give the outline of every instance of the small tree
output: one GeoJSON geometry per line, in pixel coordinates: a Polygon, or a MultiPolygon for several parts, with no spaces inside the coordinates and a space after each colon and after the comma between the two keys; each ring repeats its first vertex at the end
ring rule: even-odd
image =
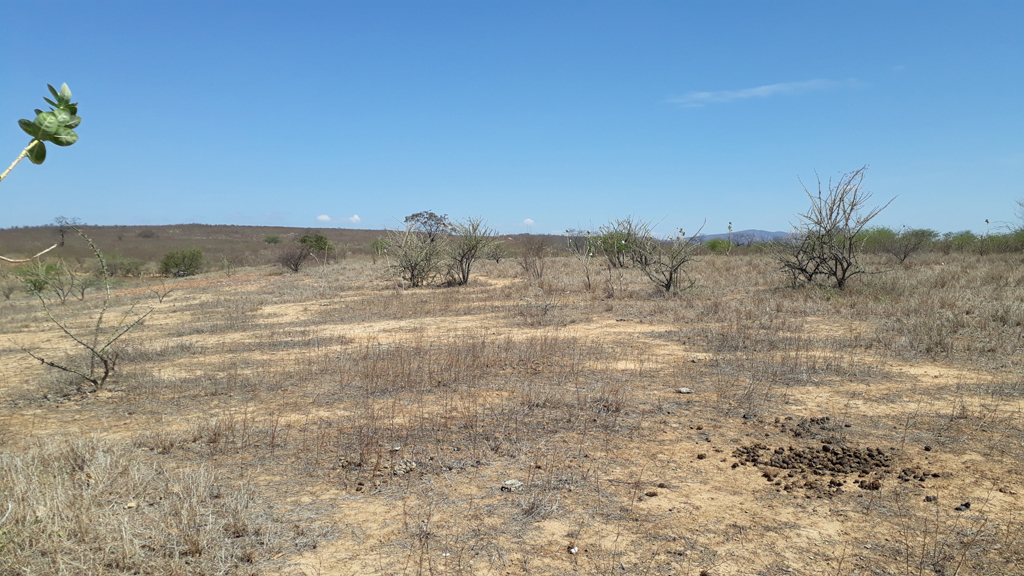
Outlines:
{"type": "Polygon", "coordinates": [[[299,240],[299,244],[307,249],[312,256],[325,263],[329,257],[335,252],[335,248],[331,242],[322,234],[314,232],[303,236],[299,240]]]}
{"type": "Polygon", "coordinates": [[[423,234],[428,242],[432,243],[451,233],[453,225],[446,215],[439,216],[431,211],[424,211],[407,216],[404,221],[405,225],[415,232],[423,234]]]}
{"type": "Polygon", "coordinates": [[[308,247],[300,244],[284,250],[277,258],[277,262],[293,272],[298,273],[301,267],[310,255],[310,251],[308,247]]]}
{"type": "Polygon", "coordinates": [[[264,237],[264,242],[270,244],[277,244],[281,242],[280,235],[268,235],[264,237]]]}
{"type": "Polygon", "coordinates": [[[27,290],[33,294],[52,294],[60,303],[64,303],[69,296],[77,292],[81,294],[80,299],[84,299],[84,293],[91,285],[86,276],[80,274],[61,258],[54,262],[47,262],[35,261],[19,269],[18,273],[27,290]]]}
{"type": "Polygon", "coordinates": [[[16,278],[12,278],[9,274],[0,269],[0,293],[4,298],[6,300],[10,300],[11,297],[21,283],[16,278]]]}
{"type": "Polygon", "coordinates": [[[885,253],[887,248],[896,240],[898,233],[894,230],[890,228],[882,226],[878,226],[865,229],[857,236],[856,241],[860,243],[863,250],[869,253],[885,253]]]}
{"type": "MultiPolygon", "coordinates": [[[[635,258],[636,266],[653,282],[667,293],[679,292],[682,284],[681,280],[685,275],[684,268],[694,257],[698,244],[695,240],[703,228],[688,239],[681,228],[673,237],[663,240],[654,236],[648,224],[640,222],[636,229],[637,239],[636,250],[642,257],[635,258]]],[[[689,286],[694,285],[691,280],[689,286]]]]}
{"type": "Polygon", "coordinates": [[[710,252],[717,254],[729,253],[734,246],[734,245],[730,240],[722,238],[715,238],[705,242],[705,245],[710,252]]]}
{"type": "Polygon", "coordinates": [[[152,308],[140,314],[135,314],[135,305],[130,306],[113,325],[106,324],[106,316],[111,304],[109,276],[103,255],[89,237],[78,226],[68,226],[87,241],[95,256],[102,272],[102,286],[104,290],[104,298],[91,332],[87,336],[74,331],[67,320],[55,317],[42,291],[33,292],[38,299],[48,319],[73,341],[88,352],[88,365],[79,365],[69,362],[59,362],[46,359],[29,350],[22,348],[27,354],[44,365],[79,376],[97,389],[102,388],[110,376],[114,374],[119,356],[112,346],[128,332],[140,325],[151,312],[152,308]]]}
{"type": "Polygon", "coordinates": [[[412,287],[419,287],[433,281],[444,267],[445,259],[445,240],[439,236],[433,236],[417,231],[415,223],[407,223],[403,230],[391,231],[386,241],[385,253],[391,269],[412,287]]]}
{"type": "Polygon", "coordinates": [[[894,257],[902,264],[912,255],[918,252],[927,244],[932,242],[938,238],[938,232],[928,229],[910,229],[903,227],[900,232],[887,242],[883,243],[882,247],[882,251],[894,257]]]}
{"type": "Polygon", "coordinates": [[[584,285],[586,290],[592,290],[591,271],[594,262],[595,254],[598,250],[598,242],[592,233],[588,230],[583,230],[571,229],[566,231],[566,245],[569,252],[582,266],[584,273],[584,285]]]}
{"type": "Polygon", "coordinates": [[[867,166],[853,171],[842,174],[834,184],[831,179],[826,189],[822,190],[822,184],[819,177],[817,194],[813,194],[804,185],[804,190],[811,201],[811,207],[804,213],[798,214],[801,223],[796,226],[792,241],[780,243],[776,257],[783,270],[793,275],[794,280],[802,278],[812,282],[818,277],[829,279],[839,290],[843,290],[851,277],[866,272],[860,265],[858,259],[861,243],[856,240],[868,223],[890,204],[893,200],[880,207],[876,207],[865,210],[872,194],[863,190],[862,185],[867,166]]]}
{"type": "Polygon", "coordinates": [[[378,258],[386,256],[386,252],[388,244],[387,240],[385,238],[377,237],[371,244],[371,251],[373,263],[377,263],[378,258]]]}
{"type": "Polygon", "coordinates": [[[161,261],[161,272],[167,275],[181,277],[194,275],[198,273],[203,263],[203,252],[199,249],[192,249],[188,250],[176,251],[166,253],[161,261]]]}
{"type": "Polygon", "coordinates": [[[545,260],[548,250],[543,238],[531,235],[527,235],[516,255],[516,260],[520,267],[530,276],[538,280],[543,277],[545,266],[545,260]]]}
{"type": "MultiPolygon", "coordinates": [[[[127,258],[118,254],[114,254],[106,259],[106,264],[109,275],[113,277],[117,276],[128,277],[142,277],[144,262],[137,259],[127,258]]],[[[100,276],[101,272],[97,270],[95,275],[100,276]]]]}
{"type": "Polygon", "coordinates": [[[450,224],[450,231],[454,234],[454,238],[448,242],[447,258],[448,262],[446,275],[449,285],[464,285],[468,283],[472,264],[495,242],[496,232],[483,225],[481,218],[471,218],[450,224]]]}
{"type": "Polygon", "coordinates": [[[646,233],[647,223],[630,217],[615,221],[601,227],[598,234],[594,239],[595,245],[605,257],[610,268],[626,268],[636,263],[637,259],[643,259],[643,252],[640,248],[641,236],[646,233]]]}
{"type": "Polygon", "coordinates": [[[497,240],[487,248],[485,252],[485,257],[489,260],[494,260],[496,264],[500,264],[501,260],[505,259],[509,257],[509,251],[505,246],[503,242],[497,240]]]}

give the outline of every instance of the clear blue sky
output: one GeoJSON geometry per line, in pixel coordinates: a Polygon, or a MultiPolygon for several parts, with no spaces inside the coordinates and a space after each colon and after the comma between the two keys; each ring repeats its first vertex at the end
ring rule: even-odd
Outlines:
{"type": "Polygon", "coordinates": [[[67,82],[81,105],[80,141],[71,148],[51,148],[43,167],[22,162],[0,186],[0,227],[43,224],[62,214],[97,224],[225,223],[319,227],[393,228],[406,214],[427,209],[455,217],[480,216],[502,232],[549,232],[596,225],[627,214],[660,221],[664,233],[681,226],[691,233],[706,219],[708,233],[747,228],[785,230],[807,203],[799,185],[869,164],[866,185],[880,203],[898,196],[876,223],[984,232],[984,221],[1012,221],[1014,200],[1024,197],[1024,2],[658,2],[546,1],[134,2],[5,2],[0,12],[0,171],[28,144],[16,121],[44,105],[45,85],[67,82]]]}

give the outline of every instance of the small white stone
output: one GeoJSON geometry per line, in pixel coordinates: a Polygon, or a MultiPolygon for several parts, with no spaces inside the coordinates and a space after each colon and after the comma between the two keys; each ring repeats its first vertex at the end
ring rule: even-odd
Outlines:
{"type": "Polygon", "coordinates": [[[686,387],[681,387],[676,391],[680,394],[692,394],[695,392],[691,389],[686,387]]]}
{"type": "Polygon", "coordinates": [[[514,479],[510,479],[505,481],[501,487],[501,491],[508,492],[515,492],[520,491],[523,487],[523,483],[520,481],[514,479]]]}

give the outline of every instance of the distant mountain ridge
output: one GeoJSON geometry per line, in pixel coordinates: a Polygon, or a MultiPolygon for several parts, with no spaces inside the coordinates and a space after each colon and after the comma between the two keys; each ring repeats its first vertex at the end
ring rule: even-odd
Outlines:
{"type": "Polygon", "coordinates": [[[744,244],[754,242],[764,242],[781,239],[789,237],[791,233],[787,232],[769,231],[753,229],[746,229],[748,230],[735,231],[731,233],[703,234],[696,237],[697,241],[704,242],[715,239],[730,239],[737,244],[744,244]]]}

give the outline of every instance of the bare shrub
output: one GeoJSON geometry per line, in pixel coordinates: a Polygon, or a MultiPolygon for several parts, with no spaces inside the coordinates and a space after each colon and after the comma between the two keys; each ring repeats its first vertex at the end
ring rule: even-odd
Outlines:
{"type": "Polygon", "coordinates": [[[34,292],[48,320],[57,327],[81,349],[87,352],[88,366],[61,361],[48,360],[27,349],[22,348],[27,354],[44,365],[75,375],[90,383],[97,389],[102,388],[110,376],[114,373],[118,359],[118,353],[114,345],[130,331],[139,326],[152,311],[152,307],[142,313],[137,314],[133,304],[111,324],[106,323],[106,316],[112,305],[109,277],[103,256],[91,239],[75,226],[69,226],[88,243],[96,258],[103,273],[104,297],[95,321],[90,331],[83,333],[74,329],[69,319],[56,317],[47,301],[39,291],[34,292]]]}
{"type": "Polygon", "coordinates": [[[480,218],[468,218],[467,220],[453,223],[450,228],[454,236],[449,242],[447,258],[448,262],[446,274],[449,285],[455,285],[460,286],[468,283],[472,265],[481,256],[485,254],[490,246],[494,244],[496,232],[484,226],[480,218]]]}
{"type": "MultiPolygon", "coordinates": [[[[666,240],[656,238],[645,223],[638,227],[637,246],[632,257],[635,265],[653,282],[667,293],[677,292],[680,288],[685,266],[693,259],[698,243],[694,240],[700,232],[687,238],[684,231],[680,229],[677,234],[666,240]]],[[[693,285],[692,280],[689,285],[693,285]]]]}
{"type": "Polygon", "coordinates": [[[298,273],[301,267],[310,256],[310,249],[302,244],[286,249],[278,255],[277,261],[280,265],[293,272],[298,273]]]}
{"type": "Polygon", "coordinates": [[[938,238],[938,233],[933,230],[925,229],[909,229],[904,227],[893,237],[882,243],[881,250],[894,257],[898,262],[903,263],[912,255],[919,252],[928,244],[938,238]]]}
{"type": "Polygon", "coordinates": [[[610,268],[625,268],[632,264],[637,264],[646,258],[642,245],[644,241],[644,237],[650,234],[649,223],[634,218],[630,216],[599,227],[598,233],[594,239],[596,246],[603,253],[610,268]]]}
{"type": "Polygon", "coordinates": [[[589,231],[571,229],[566,231],[566,245],[569,252],[582,266],[584,275],[584,286],[586,290],[592,290],[591,271],[595,257],[595,253],[599,250],[599,246],[593,234],[589,231]]]}
{"type": "Polygon", "coordinates": [[[531,277],[536,279],[540,279],[544,276],[545,260],[548,250],[543,238],[531,235],[527,235],[516,255],[516,261],[522,270],[531,277]]]}
{"type": "Polygon", "coordinates": [[[856,238],[871,220],[893,201],[864,211],[872,193],[863,191],[862,184],[867,166],[853,171],[842,174],[834,184],[831,179],[824,191],[819,177],[817,194],[813,194],[804,185],[804,190],[811,201],[811,206],[805,213],[797,214],[800,220],[790,241],[778,243],[776,257],[783,270],[791,274],[795,281],[802,279],[812,283],[819,277],[827,279],[839,289],[844,289],[849,279],[854,276],[865,272],[858,260],[860,245],[856,238]]]}
{"type": "Polygon", "coordinates": [[[407,224],[405,229],[392,231],[388,235],[385,253],[389,266],[403,281],[408,282],[411,287],[420,287],[433,281],[445,266],[445,239],[433,232],[422,233],[417,231],[415,224],[407,224]]]}

